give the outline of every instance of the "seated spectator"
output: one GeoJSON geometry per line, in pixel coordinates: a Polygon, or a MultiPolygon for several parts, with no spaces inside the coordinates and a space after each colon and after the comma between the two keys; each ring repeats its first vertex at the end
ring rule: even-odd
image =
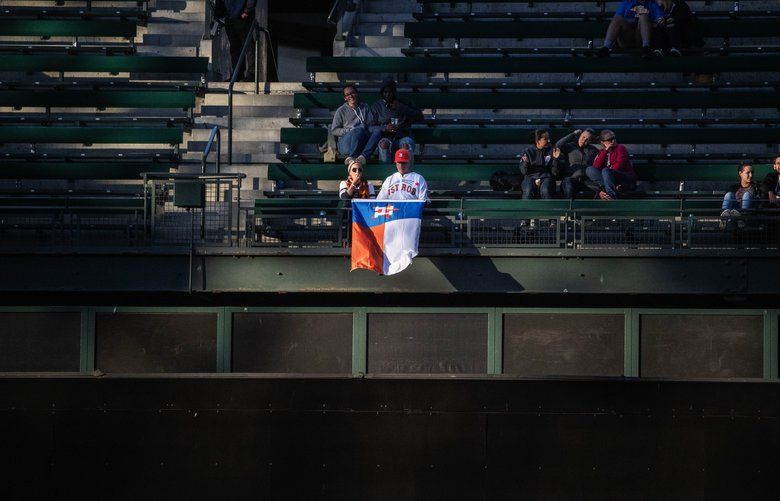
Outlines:
{"type": "Polygon", "coordinates": [[[681,56],[681,49],[693,46],[703,46],[703,39],[696,29],[695,19],[687,3],[683,0],[656,0],[658,4],[663,10],[663,21],[657,24],[653,33],[653,43],[655,55],[660,56],[667,54],[674,57],[681,56]]]}
{"type": "Polygon", "coordinates": [[[767,174],[764,178],[761,185],[761,191],[764,197],[768,198],[769,204],[772,207],[780,207],[780,156],[775,158],[773,166],[774,171],[767,174]]]}
{"type": "Polygon", "coordinates": [[[599,187],[598,195],[601,200],[608,200],[618,198],[620,191],[630,191],[635,189],[637,177],[625,146],[617,143],[615,133],[605,128],[600,134],[600,141],[603,148],[594,160],[593,165],[586,168],[586,175],[593,183],[599,187]]]}
{"type": "Polygon", "coordinates": [[[549,133],[542,129],[538,129],[533,132],[533,144],[522,153],[520,171],[525,176],[522,182],[522,199],[533,199],[536,191],[542,199],[552,199],[555,189],[555,183],[551,170],[553,159],[560,158],[560,152],[558,148],[553,149],[550,145],[549,133]]]}
{"type": "Polygon", "coordinates": [[[331,126],[331,132],[336,139],[339,153],[349,159],[353,157],[363,157],[363,163],[370,157],[381,138],[381,132],[369,130],[370,110],[368,105],[360,101],[359,92],[354,86],[346,85],[343,90],[345,103],[336,110],[331,126]]]}
{"type": "Polygon", "coordinates": [[[591,144],[595,131],[589,128],[584,130],[576,130],[559,140],[554,146],[562,151],[559,157],[553,159],[552,172],[555,177],[562,178],[561,189],[565,198],[573,199],[581,188],[586,177],[585,172],[586,168],[592,164],[599,152],[598,148],[591,144]]]}
{"type": "Polygon", "coordinates": [[[757,185],[753,181],[753,166],[748,162],[744,162],[738,167],[739,183],[731,186],[729,190],[724,196],[721,217],[738,216],[745,212],[749,212],[752,207],[753,202],[758,196],[759,190],[757,185]]]}
{"type": "Polygon", "coordinates": [[[371,106],[372,120],[372,131],[381,130],[381,138],[379,142],[379,161],[383,163],[390,163],[396,150],[400,148],[408,150],[413,158],[415,144],[412,135],[411,124],[423,122],[423,114],[411,101],[397,97],[396,81],[388,77],[383,80],[380,90],[380,99],[371,106]]]}
{"type": "Polygon", "coordinates": [[[395,161],[397,172],[388,177],[383,183],[379,193],[376,200],[421,200],[428,201],[427,194],[428,190],[426,180],[420,175],[411,171],[411,154],[409,150],[401,148],[396,151],[395,156],[395,161]]]}
{"type": "Polygon", "coordinates": [[[375,194],[374,187],[367,181],[362,178],[363,170],[363,162],[353,159],[347,168],[348,174],[347,180],[341,182],[339,188],[339,196],[342,200],[361,199],[365,199],[372,198],[375,194]]]}
{"type": "Polygon", "coordinates": [[[664,18],[662,8],[653,0],[623,0],[619,5],[605,35],[604,45],[598,50],[597,55],[601,57],[608,57],[617,42],[623,48],[641,46],[643,59],[652,59],[651,43],[653,26],[662,23],[664,18]]]}

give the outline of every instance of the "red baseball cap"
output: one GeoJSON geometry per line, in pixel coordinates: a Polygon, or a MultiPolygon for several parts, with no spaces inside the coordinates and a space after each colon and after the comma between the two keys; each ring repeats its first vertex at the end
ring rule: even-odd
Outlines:
{"type": "Polygon", "coordinates": [[[395,156],[395,162],[406,163],[410,163],[410,160],[411,156],[409,150],[408,150],[404,148],[400,148],[396,151],[395,156]]]}

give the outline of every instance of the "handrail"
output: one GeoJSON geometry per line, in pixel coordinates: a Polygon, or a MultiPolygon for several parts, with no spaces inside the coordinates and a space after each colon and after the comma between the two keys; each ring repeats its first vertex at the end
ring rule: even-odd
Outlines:
{"type": "Polygon", "coordinates": [[[232,166],[232,141],[233,119],[233,89],[239,73],[243,67],[246,53],[248,49],[250,40],[253,40],[255,44],[255,57],[254,72],[255,94],[259,94],[259,38],[256,33],[261,32],[265,34],[270,50],[273,68],[278,76],[278,68],[273,51],[270,31],[266,28],[260,26],[257,20],[254,20],[247,36],[243,44],[236,66],[233,70],[228,89],[228,164],[232,166]]]}
{"type": "Polygon", "coordinates": [[[221,133],[218,126],[213,126],[208,142],[203,152],[201,164],[201,173],[206,174],[207,159],[213,145],[215,137],[217,142],[216,161],[216,173],[220,174],[221,140],[221,133]]]}

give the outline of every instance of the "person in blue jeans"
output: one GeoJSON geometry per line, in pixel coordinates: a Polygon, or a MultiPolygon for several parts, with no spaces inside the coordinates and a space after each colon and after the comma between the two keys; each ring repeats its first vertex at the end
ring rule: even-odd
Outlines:
{"type": "Polygon", "coordinates": [[[413,138],[411,127],[413,123],[422,123],[424,119],[421,110],[410,101],[406,99],[398,97],[396,83],[391,77],[383,79],[380,89],[380,99],[371,106],[372,132],[380,131],[381,135],[378,145],[378,153],[379,161],[383,163],[391,163],[394,158],[395,151],[401,148],[408,150],[413,159],[415,144],[413,138]]]}
{"type": "Polygon", "coordinates": [[[363,164],[373,153],[382,137],[382,131],[374,130],[370,127],[372,120],[370,108],[366,103],[361,102],[357,88],[351,85],[343,87],[344,103],[335,111],[330,130],[336,139],[339,153],[349,159],[355,157],[360,158],[363,164]]]}
{"type": "Polygon", "coordinates": [[[524,177],[521,186],[524,200],[532,199],[537,191],[540,198],[545,199],[552,199],[555,191],[555,181],[550,170],[554,160],[560,157],[560,148],[553,148],[550,144],[549,132],[540,128],[532,132],[533,145],[525,149],[521,158],[520,170],[524,177]]]}
{"type": "Polygon", "coordinates": [[[752,165],[748,162],[744,162],[738,167],[739,183],[732,186],[724,196],[723,200],[721,217],[738,216],[750,211],[754,200],[758,197],[759,189],[757,185],[753,182],[753,177],[754,171],[752,165]]]}

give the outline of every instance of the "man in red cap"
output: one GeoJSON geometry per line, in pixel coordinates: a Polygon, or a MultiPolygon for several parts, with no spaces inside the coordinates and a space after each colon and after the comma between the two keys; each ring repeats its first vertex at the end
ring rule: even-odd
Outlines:
{"type": "Polygon", "coordinates": [[[392,200],[421,200],[428,201],[427,194],[427,184],[424,178],[420,175],[411,171],[410,161],[411,157],[410,151],[400,147],[395,154],[395,161],[397,172],[388,177],[384,182],[378,195],[377,200],[387,199],[392,200]]]}

